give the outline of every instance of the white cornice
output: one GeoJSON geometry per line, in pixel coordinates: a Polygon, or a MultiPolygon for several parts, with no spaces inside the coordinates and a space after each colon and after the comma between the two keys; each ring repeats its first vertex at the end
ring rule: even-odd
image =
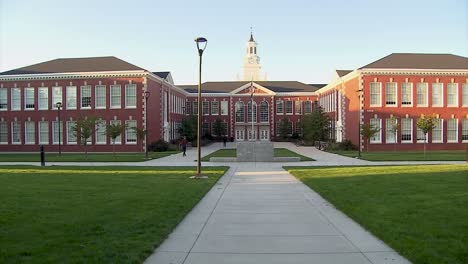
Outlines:
{"type": "Polygon", "coordinates": [[[160,77],[156,75],[151,72],[145,72],[147,73],[149,78],[160,83],[163,83],[163,81],[165,85],[171,87],[171,89],[173,89],[187,96],[191,94],[181,88],[175,85],[160,77]]]}
{"type": "MultiPolygon", "coordinates": [[[[228,93],[202,93],[202,97],[228,97],[232,95],[228,93]]],[[[196,97],[199,95],[196,93],[188,93],[187,97],[196,97]]]]}
{"type": "Polygon", "coordinates": [[[386,75],[389,74],[408,75],[412,75],[416,74],[421,75],[435,75],[433,74],[442,75],[468,75],[468,69],[395,69],[391,68],[385,69],[381,69],[367,68],[361,70],[362,74],[382,74],[386,75]]]}
{"type": "Polygon", "coordinates": [[[90,72],[74,72],[56,73],[34,74],[7,75],[0,75],[0,81],[11,81],[34,80],[42,80],[65,79],[76,79],[93,78],[116,77],[140,77],[144,76],[147,72],[143,70],[136,70],[132,71],[112,71],[90,72]]]}
{"type": "Polygon", "coordinates": [[[316,91],[317,95],[319,95],[328,91],[335,88],[336,86],[340,84],[348,81],[354,78],[358,77],[361,71],[359,70],[355,70],[351,72],[342,77],[337,78],[330,83],[316,91]]]}
{"type": "MultiPolygon", "coordinates": [[[[264,94],[270,96],[277,94],[276,93],[267,88],[264,87],[254,82],[252,82],[252,83],[254,87],[263,91],[267,94],[264,94]]],[[[238,93],[241,91],[246,90],[244,89],[250,88],[251,84],[250,82],[249,82],[230,92],[231,95],[239,95],[238,93]]],[[[250,94],[247,95],[250,96],[250,94]]],[[[255,97],[255,94],[254,95],[255,97]]]]}

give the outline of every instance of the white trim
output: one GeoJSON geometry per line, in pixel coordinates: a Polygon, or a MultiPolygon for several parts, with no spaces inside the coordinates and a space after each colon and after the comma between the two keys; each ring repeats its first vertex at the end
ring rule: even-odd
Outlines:
{"type": "Polygon", "coordinates": [[[385,107],[398,107],[399,105],[398,94],[399,96],[398,89],[398,82],[391,81],[393,82],[386,82],[385,85],[385,107]],[[387,84],[395,84],[395,104],[387,104],[387,84]]]}
{"type": "Polygon", "coordinates": [[[434,138],[434,128],[432,131],[431,143],[444,143],[444,119],[439,118],[435,120],[439,120],[439,123],[441,127],[440,130],[441,131],[440,134],[440,140],[435,141],[433,138],[434,138]]]}
{"type": "Polygon", "coordinates": [[[458,135],[459,137],[458,130],[458,119],[454,118],[451,118],[447,119],[447,143],[459,143],[459,139],[458,135]],[[455,136],[456,140],[449,140],[449,121],[451,120],[455,120],[455,136]]]}
{"type": "Polygon", "coordinates": [[[382,91],[382,83],[380,82],[370,82],[369,85],[369,97],[370,95],[369,102],[369,106],[372,107],[382,107],[382,98],[383,100],[382,91]],[[375,83],[379,85],[379,93],[378,104],[372,104],[372,84],[375,83]]]}
{"type": "MultiPolygon", "coordinates": [[[[411,118],[402,118],[401,121],[401,135],[400,135],[402,138],[403,134],[403,121],[406,120],[410,120],[411,136],[411,140],[404,140],[401,138],[400,141],[403,144],[412,144],[414,141],[414,134],[413,119],[411,118]]],[[[416,137],[417,139],[417,134],[416,137]]]]}
{"type": "MultiPolygon", "coordinates": [[[[380,118],[371,118],[369,122],[370,124],[371,122],[371,120],[378,120],[379,126],[379,132],[375,134],[377,135],[378,133],[379,137],[379,140],[372,140],[373,137],[369,139],[369,143],[372,144],[381,144],[382,142],[382,119],[380,118]]],[[[371,123],[370,125],[372,125],[371,123]]]]}
{"type": "Polygon", "coordinates": [[[89,72],[74,72],[54,73],[38,74],[34,74],[6,75],[0,76],[0,81],[27,80],[62,79],[77,79],[96,78],[100,78],[131,77],[142,77],[149,72],[142,70],[135,70],[133,71],[111,71],[89,72]]]}
{"type": "MultiPolygon", "coordinates": [[[[276,95],[276,93],[267,88],[264,87],[254,82],[252,84],[255,89],[258,89],[265,92],[265,94],[255,94],[254,92],[253,96],[267,96],[276,95]]],[[[251,87],[251,82],[247,82],[247,83],[236,89],[230,92],[229,94],[234,95],[240,95],[251,96],[251,94],[250,93],[244,94],[237,94],[240,92],[245,90],[246,89],[251,87]]]]}
{"type": "Polygon", "coordinates": [[[437,107],[435,108],[444,107],[444,87],[443,83],[439,82],[433,82],[431,86],[431,107],[437,107]],[[440,104],[434,104],[434,85],[440,85],[440,91],[439,89],[440,97],[440,104]]]}
{"type": "Polygon", "coordinates": [[[419,82],[417,83],[416,84],[416,101],[415,103],[416,107],[428,107],[429,105],[429,83],[427,82],[419,82]],[[425,84],[425,94],[426,100],[425,104],[419,104],[418,101],[418,84],[425,84]]]}
{"type": "Polygon", "coordinates": [[[415,105],[414,100],[414,93],[413,82],[406,82],[402,82],[402,85],[400,87],[401,103],[400,102],[401,107],[413,107],[415,105]],[[404,83],[406,84],[406,83],[410,84],[410,92],[411,104],[403,104],[403,94],[401,89],[402,89],[404,83]]]}
{"type": "Polygon", "coordinates": [[[457,108],[459,105],[459,87],[458,83],[447,83],[446,87],[447,99],[447,107],[453,107],[457,108]],[[455,104],[449,104],[448,97],[449,99],[449,85],[455,85],[455,104]]]}

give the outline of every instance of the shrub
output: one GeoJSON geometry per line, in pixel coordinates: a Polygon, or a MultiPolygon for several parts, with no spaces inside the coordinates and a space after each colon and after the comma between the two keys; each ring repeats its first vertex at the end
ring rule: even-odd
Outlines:
{"type": "Polygon", "coordinates": [[[164,141],[165,140],[161,139],[160,140],[152,142],[152,143],[148,145],[148,151],[162,152],[167,151],[169,147],[169,143],[164,141]]]}

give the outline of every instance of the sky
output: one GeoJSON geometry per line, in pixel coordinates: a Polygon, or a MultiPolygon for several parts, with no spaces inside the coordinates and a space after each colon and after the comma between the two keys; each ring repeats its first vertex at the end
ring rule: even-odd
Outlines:
{"type": "Polygon", "coordinates": [[[86,0],[0,0],[0,72],[59,58],[115,56],[150,71],[170,71],[176,84],[198,84],[198,55],[194,39],[200,36],[209,39],[203,58],[202,81],[232,81],[241,76],[246,43],[250,37],[250,27],[258,44],[257,52],[261,59],[262,71],[266,73],[268,80],[299,81],[306,83],[329,83],[336,69],[356,69],[392,53],[449,53],[468,57],[468,0],[358,0],[354,1],[338,0],[255,0],[224,1],[220,0],[180,1],[176,0],[134,0],[130,1],[86,0]]]}

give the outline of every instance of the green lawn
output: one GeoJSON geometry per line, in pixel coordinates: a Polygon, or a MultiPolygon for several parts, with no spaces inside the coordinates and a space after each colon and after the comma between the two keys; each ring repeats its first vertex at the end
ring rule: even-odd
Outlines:
{"type": "Polygon", "coordinates": [[[308,167],[290,167],[286,169],[337,207],[411,261],[416,264],[457,264],[468,263],[468,165],[420,165],[416,166],[345,167],[308,167]]]}
{"type": "MultiPolygon", "coordinates": [[[[467,160],[467,151],[460,150],[462,151],[427,151],[425,159],[423,151],[397,151],[375,152],[361,152],[361,159],[372,161],[433,161],[462,161],[467,160]]],[[[330,152],[338,154],[345,156],[354,157],[358,156],[358,151],[330,151],[330,152]]]]}
{"type": "Polygon", "coordinates": [[[216,182],[225,171],[227,167],[205,167],[203,173],[210,177],[206,180],[195,180],[188,178],[196,173],[196,167],[184,168],[159,167],[52,167],[2,166],[0,172],[0,263],[140,263],[149,256],[152,252],[216,182]]]}
{"type": "MultiPolygon", "coordinates": [[[[284,148],[275,148],[274,151],[274,157],[300,157],[302,162],[303,161],[314,161],[314,159],[304,156],[284,148]]],[[[202,161],[209,161],[211,157],[236,157],[236,149],[232,149],[229,148],[225,149],[221,149],[201,158],[202,161]]]]}
{"type": "MultiPolygon", "coordinates": [[[[145,161],[145,153],[116,153],[115,157],[112,153],[88,153],[88,157],[86,160],[84,153],[63,153],[60,155],[57,153],[46,153],[45,156],[46,163],[49,162],[134,162],[145,161]]],[[[40,162],[40,156],[39,152],[34,154],[30,153],[7,153],[9,154],[1,153],[0,156],[0,162],[40,162]]],[[[179,151],[168,151],[166,152],[149,152],[148,154],[151,159],[155,159],[167,156],[174,154],[179,153],[179,151]]]]}

